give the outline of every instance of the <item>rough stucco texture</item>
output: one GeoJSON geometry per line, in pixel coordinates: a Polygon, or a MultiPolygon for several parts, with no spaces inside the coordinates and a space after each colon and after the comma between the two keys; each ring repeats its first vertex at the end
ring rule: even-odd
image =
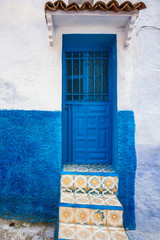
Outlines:
{"type": "Polygon", "coordinates": [[[135,197],[136,211],[136,225],[138,231],[142,231],[158,233],[160,234],[160,146],[146,145],[148,146],[142,145],[136,145],[137,158],[141,160],[137,164],[135,187],[136,187],[135,197]]]}
{"type": "MultiPolygon", "coordinates": [[[[56,220],[58,208],[59,181],[61,158],[61,150],[62,146],[61,141],[61,112],[27,111],[5,111],[0,111],[0,152],[1,156],[0,161],[0,176],[1,190],[0,195],[1,217],[8,216],[20,219],[32,221],[51,221],[56,220]]],[[[124,222],[125,226],[131,229],[135,229],[134,195],[134,189],[136,162],[135,147],[135,137],[134,139],[135,129],[134,116],[132,111],[120,111],[118,114],[118,159],[115,165],[116,170],[119,174],[119,197],[124,207],[124,222]]]]}
{"type": "Polygon", "coordinates": [[[134,201],[135,187],[135,173],[137,164],[135,146],[135,126],[134,113],[131,111],[119,111],[118,114],[118,154],[116,163],[114,165],[115,169],[119,175],[119,190],[118,195],[121,202],[124,208],[124,227],[127,228],[131,229],[135,229],[136,226],[135,221],[135,205],[134,201]]]}
{"type": "Polygon", "coordinates": [[[61,154],[61,112],[27,111],[4,111],[6,110],[0,112],[0,186],[0,216],[4,217],[6,216],[35,222],[38,221],[47,222],[56,220],[57,212],[59,185],[61,154]]]}

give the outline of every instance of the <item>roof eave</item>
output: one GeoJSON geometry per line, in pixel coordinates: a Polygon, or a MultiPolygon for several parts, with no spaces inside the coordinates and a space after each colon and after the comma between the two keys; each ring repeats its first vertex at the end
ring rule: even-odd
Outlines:
{"type": "MultiPolygon", "coordinates": [[[[94,10],[88,9],[78,10],[72,9],[68,10],[68,5],[69,7],[73,6],[72,4],[66,5],[63,1],[59,0],[54,3],[54,4],[50,2],[47,2],[45,6],[45,14],[47,26],[48,27],[49,39],[50,45],[53,46],[54,44],[55,30],[56,27],[70,27],[71,18],[72,19],[77,19],[77,21],[72,21],[73,26],[77,27],[77,22],[83,26],[84,22],[84,18],[89,19],[94,19],[94,21],[90,21],[92,25],[97,24],[97,19],[99,19],[102,25],[107,24],[104,26],[112,26],[112,21],[117,22],[117,26],[119,26],[119,22],[122,20],[124,29],[125,39],[124,46],[127,47],[129,46],[131,38],[131,34],[134,27],[135,22],[139,14],[139,12],[138,8],[142,8],[140,10],[144,9],[146,6],[142,4],[142,2],[136,4],[132,4],[128,1],[123,3],[120,6],[119,4],[115,7],[119,7],[120,11],[115,11],[111,10],[112,5],[111,3],[117,4],[115,0],[111,1],[107,4],[103,5],[104,6],[110,7],[110,10],[102,10],[95,8],[95,5],[103,2],[98,2],[93,5],[93,6],[89,3],[93,8],[94,6],[94,10]],[[130,9],[134,6],[133,10],[128,11],[124,10],[126,4],[130,4],[130,9]],[[124,22],[124,17],[125,19],[125,25],[124,22]],[[68,21],[68,26],[67,24],[68,21]]],[[[84,7],[84,3],[83,5],[80,7],[84,7]]]]}

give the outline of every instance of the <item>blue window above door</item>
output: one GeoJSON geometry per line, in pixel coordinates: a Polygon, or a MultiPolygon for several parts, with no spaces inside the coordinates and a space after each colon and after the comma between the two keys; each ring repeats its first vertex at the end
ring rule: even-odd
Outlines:
{"type": "Polygon", "coordinates": [[[71,51],[67,51],[65,56],[66,62],[66,82],[67,80],[66,87],[66,101],[108,101],[109,93],[108,85],[109,71],[109,51],[77,51],[75,52],[71,51]]]}

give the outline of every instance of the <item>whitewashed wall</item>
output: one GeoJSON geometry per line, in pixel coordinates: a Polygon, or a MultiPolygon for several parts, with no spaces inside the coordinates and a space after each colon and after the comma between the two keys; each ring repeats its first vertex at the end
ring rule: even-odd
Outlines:
{"type": "Polygon", "coordinates": [[[131,100],[132,108],[135,114],[136,128],[136,141],[137,161],[136,184],[136,193],[135,197],[136,203],[136,215],[137,229],[141,230],[145,229],[147,231],[155,232],[160,232],[160,184],[160,128],[160,51],[160,3],[158,0],[146,1],[147,9],[141,12],[136,24],[133,34],[133,38],[130,46],[133,82],[132,91],[130,96],[131,100]]]}
{"type": "MultiPolygon", "coordinates": [[[[157,183],[160,182],[160,178],[158,172],[160,169],[160,72],[159,64],[160,60],[160,31],[159,27],[160,23],[159,14],[160,5],[159,0],[144,0],[147,6],[146,10],[141,11],[133,32],[133,37],[129,48],[123,48],[123,37],[122,30],[114,30],[118,35],[118,110],[133,110],[135,114],[136,128],[137,173],[136,180],[136,192],[135,197],[137,230],[158,231],[160,223],[160,210],[158,210],[160,199],[160,189],[157,183]]],[[[0,2],[0,109],[49,110],[61,110],[61,78],[62,74],[61,67],[61,34],[70,31],[69,29],[59,29],[56,33],[56,40],[54,48],[49,46],[47,29],[44,14],[44,9],[45,0],[6,0],[0,2]]],[[[100,29],[90,28],[90,33],[112,33],[112,29],[100,29]]],[[[78,28],[74,31],[87,33],[89,28],[78,28]]],[[[122,0],[118,3],[124,2],[122,0]]]]}

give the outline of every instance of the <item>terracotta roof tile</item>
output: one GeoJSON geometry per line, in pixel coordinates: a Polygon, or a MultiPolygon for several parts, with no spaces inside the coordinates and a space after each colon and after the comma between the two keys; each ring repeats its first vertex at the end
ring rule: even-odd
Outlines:
{"type": "Polygon", "coordinates": [[[146,5],[142,2],[140,2],[133,4],[129,1],[126,1],[121,4],[120,4],[115,0],[110,1],[107,3],[100,1],[96,2],[93,6],[90,2],[86,2],[84,3],[80,6],[76,3],[74,2],[68,5],[67,5],[61,0],[59,0],[53,3],[51,2],[50,1],[45,4],[45,11],[49,10],[52,11],[62,10],[65,11],[73,11],[71,10],[77,11],[81,11],[85,10],[94,11],[98,10],[105,11],[111,11],[118,12],[123,11],[130,12],[136,10],[141,10],[146,8],[146,5]]]}

